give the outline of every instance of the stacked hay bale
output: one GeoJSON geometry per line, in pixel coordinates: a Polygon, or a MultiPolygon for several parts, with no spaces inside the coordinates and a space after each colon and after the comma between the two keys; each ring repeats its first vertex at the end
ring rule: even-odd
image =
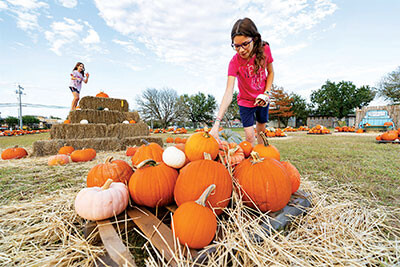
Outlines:
{"type": "Polygon", "coordinates": [[[70,124],[63,124],[53,125],[50,132],[50,140],[36,141],[33,145],[33,155],[38,156],[51,155],[56,154],[61,147],[65,145],[73,146],[76,149],[81,149],[87,147],[93,148],[99,151],[114,151],[125,150],[128,146],[141,145],[143,139],[149,142],[155,142],[163,146],[162,138],[149,136],[149,128],[146,123],[140,120],[140,117],[137,111],[129,112],[129,106],[127,101],[123,99],[105,98],[86,96],[81,99],[79,103],[80,109],[70,112],[69,116],[70,124]],[[122,123],[128,121],[135,121],[136,123],[130,124],[122,123]],[[87,124],[79,123],[86,120],[87,124]]]}

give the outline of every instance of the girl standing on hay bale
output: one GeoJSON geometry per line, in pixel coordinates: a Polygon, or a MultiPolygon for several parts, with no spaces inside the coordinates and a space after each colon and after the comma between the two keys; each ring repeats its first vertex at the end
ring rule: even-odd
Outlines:
{"type": "Polygon", "coordinates": [[[82,84],[82,81],[86,83],[88,82],[89,74],[89,73],[84,74],[85,68],[84,69],[84,64],[80,62],[77,62],[75,66],[72,73],[71,74],[71,80],[70,87],[69,87],[72,93],[74,98],[73,99],[71,107],[71,111],[75,110],[77,106],[79,99],[80,92],[82,84]]]}
{"type": "MultiPolygon", "coordinates": [[[[268,121],[269,103],[269,95],[274,77],[273,60],[270,49],[269,44],[261,39],[261,36],[252,20],[247,18],[237,20],[234,25],[231,32],[232,47],[236,52],[229,64],[226,90],[221,103],[220,108],[213,127],[210,132],[220,143],[218,132],[220,123],[226,111],[232,100],[235,81],[237,77],[239,92],[237,99],[239,107],[241,120],[245,131],[246,139],[254,145],[255,141],[255,135],[253,125],[256,120],[256,132],[265,131],[266,123],[268,121]]],[[[262,140],[259,135],[256,140],[262,144],[262,140]]]]}

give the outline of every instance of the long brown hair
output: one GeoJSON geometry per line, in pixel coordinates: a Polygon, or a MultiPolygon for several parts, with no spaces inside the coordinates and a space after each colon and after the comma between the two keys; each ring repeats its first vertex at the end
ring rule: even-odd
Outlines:
{"type": "Polygon", "coordinates": [[[82,64],[83,66],[83,71],[82,69],[81,73],[83,77],[84,75],[85,68],[83,63],[79,62],[77,62],[73,70],[73,71],[78,70],[78,66],[82,64]]]}
{"type": "Polygon", "coordinates": [[[255,54],[256,55],[255,60],[255,73],[257,74],[259,70],[262,70],[266,65],[265,63],[264,46],[270,44],[267,42],[262,40],[259,32],[258,31],[256,26],[252,20],[247,18],[237,20],[232,29],[231,33],[231,37],[232,43],[235,36],[242,36],[251,37],[253,40],[253,50],[251,51],[250,58],[255,54]]]}

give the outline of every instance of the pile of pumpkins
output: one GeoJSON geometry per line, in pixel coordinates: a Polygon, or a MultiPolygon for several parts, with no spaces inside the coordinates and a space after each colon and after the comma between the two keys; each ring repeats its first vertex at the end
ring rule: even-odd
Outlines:
{"type": "Polygon", "coordinates": [[[251,143],[246,141],[238,143],[223,141],[219,142],[206,131],[194,133],[190,136],[185,144],[180,143],[164,149],[156,143],[147,143],[139,147],[128,148],[125,154],[131,157],[132,169],[126,161],[109,158],[104,163],[94,166],[87,175],[87,188],[82,189],[78,194],[75,200],[75,209],[81,217],[91,220],[100,220],[115,216],[124,211],[127,206],[130,197],[136,205],[154,208],[168,205],[175,202],[178,207],[173,216],[172,225],[173,231],[180,243],[194,249],[199,249],[209,244],[215,236],[217,225],[217,216],[221,215],[230,202],[233,190],[237,190],[245,204],[262,212],[281,210],[287,205],[292,194],[300,187],[300,175],[297,169],[289,162],[280,161],[280,154],[277,148],[269,144],[265,134],[260,132],[265,144],[259,144],[253,147],[251,143]]]}
{"type": "Polygon", "coordinates": [[[64,145],[64,146],[59,149],[58,154],[49,157],[48,160],[48,166],[64,165],[69,163],[71,158],[72,163],[73,162],[85,162],[93,160],[96,156],[96,150],[92,148],[86,148],[78,150],[76,150],[71,146],[64,145]]]}
{"type": "Polygon", "coordinates": [[[399,141],[400,132],[400,128],[396,130],[390,130],[382,134],[377,136],[376,139],[378,141],[382,140],[385,141],[399,141]]]}
{"type": "Polygon", "coordinates": [[[328,130],[325,126],[319,125],[314,126],[316,127],[311,128],[308,132],[308,134],[329,134],[331,133],[329,129],[328,130]]]}

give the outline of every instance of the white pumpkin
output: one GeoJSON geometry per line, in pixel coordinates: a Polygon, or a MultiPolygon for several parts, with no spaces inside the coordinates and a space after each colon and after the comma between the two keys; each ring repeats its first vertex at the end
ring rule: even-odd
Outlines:
{"type": "Polygon", "coordinates": [[[128,124],[129,124],[129,121],[125,120],[121,123],[128,124]]]}
{"type": "Polygon", "coordinates": [[[88,120],[84,119],[80,121],[80,124],[88,124],[88,120]]]}
{"type": "Polygon", "coordinates": [[[105,184],[101,187],[93,187],[85,188],[80,191],[76,197],[75,202],[75,210],[79,216],[85,219],[92,220],[103,220],[114,216],[119,214],[125,210],[128,204],[129,198],[129,193],[127,188],[125,184],[120,182],[115,182],[114,183],[112,179],[108,179],[105,184]]]}
{"type": "Polygon", "coordinates": [[[104,108],[105,111],[109,111],[109,109],[108,108],[104,108]]]}
{"type": "Polygon", "coordinates": [[[173,146],[169,146],[171,147],[166,148],[163,153],[162,156],[163,162],[167,165],[171,167],[179,169],[180,168],[185,164],[186,157],[184,152],[177,148],[173,146]]]}

